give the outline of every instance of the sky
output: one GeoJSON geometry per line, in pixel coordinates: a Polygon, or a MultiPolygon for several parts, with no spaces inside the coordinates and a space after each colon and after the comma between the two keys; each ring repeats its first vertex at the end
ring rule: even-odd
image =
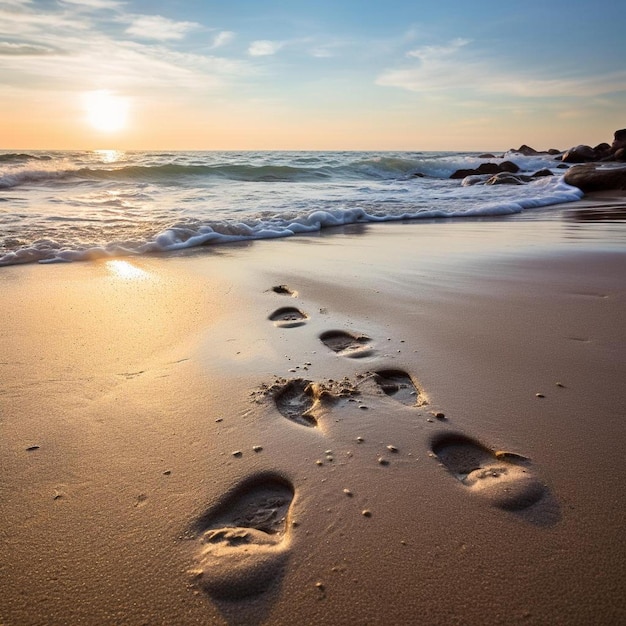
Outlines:
{"type": "Polygon", "coordinates": [[[525,143],[539,150],[611,141],[615,130],[626,127],[626,3],[613,0],[440,1],[298,0],[0,0],[0,149],[279,150],[505,150],[525,143]]]}

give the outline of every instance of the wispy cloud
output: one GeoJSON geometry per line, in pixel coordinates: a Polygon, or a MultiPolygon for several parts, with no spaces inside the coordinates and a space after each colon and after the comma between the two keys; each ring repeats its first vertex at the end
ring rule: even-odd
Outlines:
{"type": "Polygon", "coordinates": [[[211,46],[211,49],[216,49],[220,47],[224,46],[231,42],[235,37],[235,33],[231,31],[222,31],[214,36],[211,46]]]}
{"type": "Polygon", "coordinates": [[[122,7],[124,3],[116,0],[60,0],[60,4],[69,4],[69,5],[81,7],[89,9],[116,9],[122,7]]]}
{"type": "Polygon", "coordinates": [[[461,49],[471,43],[470,39],[457,38],[445,45],[433,45],[421,47],[407,52],[407,57],[417,58],[424,63],[429,63],[441,61],[444,58],[453,56],[461,49]]]}
{"type": "Polygon", "coordinates": [[[32,0],[3,0],[3,4],[4,4],[6,8],[11,7],[23,7],[32,4],[32,0]]]}
{"type": "Polygon", "coordinates": [[[257,40],[252,42],[249,47],[248,52],[251,56],[270,56],[276,54],[286,43],[281,41],[261,40],[257,40]]]}
{"type": "Polygon", "coordinates": [[[503,63],[490,57],[481,56],[480,51],[471,49],[472,40],[459,38],[441,45],[429,45],[409,51],[405,56],[415,60],[411,65],[382,72],[375,81],[377,85],[396,87],[418,93],[425,97],[445,97],[447,93],[452,98],[458,97],[459,92],[509,96],[525,98],[592,97],[604,94],[626,91],[626,71],[615,72],[602,75],[566,78],[549,76],[549,67],[542,68],[543,77],[538,72],[532,75],[529,69],[512,69],[503,67],[503,63]]]}
{"type": "Polygon", "coordinates": [[[0,56],[38,56],[50,54],[56,52],[51,48],[36,44],[22,43],[0,42],[0,56]]]}
{"type": "MultiPolygon", "coordinates": [[[[25,5],[21,9],[0,9],[0,57],[2,61],[2,90],[13,88],[62,91],[82,91],[109,89],[131,92],[154,90],[193,94],[218,89],[243,77],[251,75],[254,71],[248,60],[187,52],[172,48],[169,43],[182,37],[198,24],[187,22],[174,22],[161,17],[126,15],[117,11],[100,22],[90,12],[70,13],[56,6],[56,10],[45,12],[25,5]],[[143,36],[132,40],[122,33],[118,37],[113,33],[123,31],[123,23],[130,24],[129,30],[138,29],[155,41],[142,41],[143,36]]],[[[96,3],[102,0],[87,0],[96,3]]]]}
{"type": "Polygon", "coordinates": [[[201,26],[195,22],[181,21],[174,21],[159,15],[140,15],[132,18],[132,23],[126,30],[127,34],[143,39],[156,40],[176,40],[183,39],[189,31],[193,30],[201,26]]]}

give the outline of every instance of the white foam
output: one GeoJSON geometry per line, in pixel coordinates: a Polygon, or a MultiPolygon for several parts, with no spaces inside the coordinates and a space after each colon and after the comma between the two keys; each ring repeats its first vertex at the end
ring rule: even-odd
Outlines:
{"type": "Polygon", "coordinates": [[[144,153],[126,155],[119,167],[84,153],[63,154],[50,160],[0,166],[0,180],[12,186],[11,197],[5,196],[0,221],[0,233],[7,224],[11,237],[4,235],[5,255],[0,257],[0,265],[34,262],[64,262],[178,250],[198,246],[305,234],[336,226],[397,220],[507,215],[542,206],[577,200],[583,193],[565,184],[560,176],[540,178],[526,185],[471,186],[476,176],[462,182],[447,179],[452,172],[510,158],[526,172],[556,164],[549,156],[526,157],[518,154],[482,159],[473,154],[385,153],[381,156],[362,153],[258,153],[235,155],[204,153],[181,153],[175,156],[144,153]],[[258,172],[287,173],[293,178],[262,180],[258,172]],[[325,178],[298,171],[308,168],[324,173],[325,178]],[[89,180],[90,173],[99,169],[106,174],[89,180]],[[212,167],[218,168],[220,176],[212,176],[212,167]],[[228,172],[236,173],[236,179],[228,179],[228,172]],[[139,182],[148,174],[152,182],[139,182]]]}

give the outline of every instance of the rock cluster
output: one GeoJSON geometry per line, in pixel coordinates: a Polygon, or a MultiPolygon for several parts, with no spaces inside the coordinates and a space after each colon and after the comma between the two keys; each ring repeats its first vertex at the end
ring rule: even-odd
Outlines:
{"type": "Polygon", "coordinates": [[[621,129],[614,132],[614,140],[612,144],[602,143],[594,147],[586,145],[578,145],[566,151],[563,155],[561,160],[567,163],[585,163],[603,161],[626,161],[626,129],[621,129]]]}
{"type": "Polygon", "coordinates": [[[510,173],[514,173],[518,172],[520,168],[515,164],[509,161],[505,161],[499,164],[493,163],[484,163],[475,169],[460,169],[454,172],[450,177],[452,179],[462,179],[468,176],[481,175],[492,175],[504,172],[510,173]]]}
{"type": "MultiPolygon", "coordinates": [[[[553,148],[546,151],[538,151],[525,144],[516,149],[509,150],[508,154],[520,154],[524,156],[553,155],[560,163],[554,168],[567,168],[564,178],[565,182],[586,192],[609,190],[626,190],[626,129],[615,130],[613,144],[601,143],[594,147],[586,145],[578,145],[564,152],[553,148]]],[[[553,175],[549,169],[536,172],[531,176],[518,173],[520,168],[509,160],[498,164],[489,162],[481,164],[478,168],[457,170],[449,177],[455,179],[463,179],[463,185],[488,184],[524,184],[537,177],[553,175]]],[[[497,158],[492,154],[485,153],[480,158],[497,158]]]]}
{"type": "Polygon", "coordinates": [[[626,165],[622,166],[592,163],[575,165],[568,169],[564,176],[564,181],[568,184],[577,187],[586,193],[595,191],[616,190],[626,190],[626,165]]]}
{"type": "Polygon", "coordinates": [[[626,129],[615,130],[613,144],[603,143],[593,147],[583,145],[577,146],[565,152],[562,157],[563,162],[577,164],[567,170],[564,177],[565,182],[586,192],[609,190],[626,190],[626,165],[618,165],[626,161],[626,129]]]}

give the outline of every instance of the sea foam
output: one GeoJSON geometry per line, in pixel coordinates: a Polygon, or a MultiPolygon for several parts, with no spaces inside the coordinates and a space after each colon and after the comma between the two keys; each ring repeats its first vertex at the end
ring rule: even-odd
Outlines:
{"type": "Polygon", "coordinates": [[[34,262],[65,262],[178,250],[198,246],[305,234],[348,224],[440,218],[465,218],[516,214],[529,209],[574,201],[582,196],[580,190],[565,184],[552,158],[542,155],[528,157],[514,153],[487,159],[465,153],[166,153],[58,153],[0,153],[0,199],[4,200],[0,214],[0,265],[34,262]],[[487,161],[496,163],[512,159],[526,174],[549,167],[556,175],[537,179],[525,185],[469,186],[448,178],[455,170],[474,168],[487,161]]]}

